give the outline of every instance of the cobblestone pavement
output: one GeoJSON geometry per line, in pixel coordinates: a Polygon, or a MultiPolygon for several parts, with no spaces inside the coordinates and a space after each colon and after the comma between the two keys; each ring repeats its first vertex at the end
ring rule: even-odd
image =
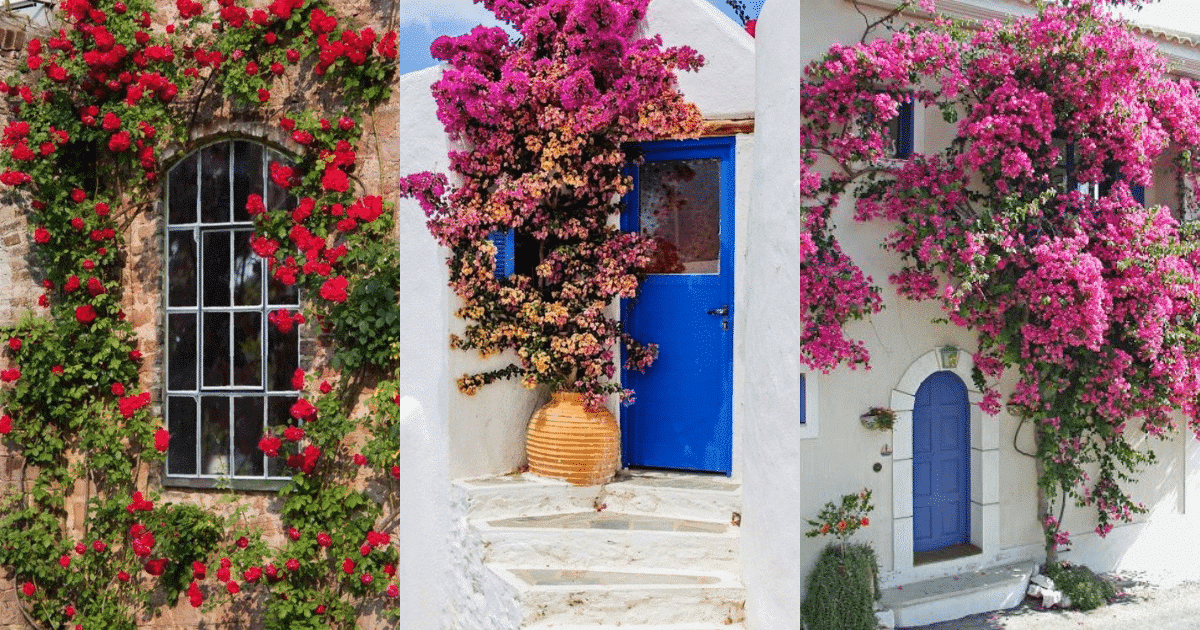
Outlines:
{"type": "Polygon", "coordinates": [[[1049,610],[1039,610],[1036,600],[1028,599],[1019,607],[1005,611],[975,615],[961,619],[903,630],[1200,630],[1200,582],[1190,582],[1164,587],[1140,580],[1135,576],[1111,576],[1121,594],[1108,606],[1088,612],[1049,610]]]}

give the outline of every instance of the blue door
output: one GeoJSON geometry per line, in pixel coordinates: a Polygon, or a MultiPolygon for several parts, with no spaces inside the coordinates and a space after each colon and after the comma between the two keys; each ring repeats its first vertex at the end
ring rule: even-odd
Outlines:
{"type": "Polygon", "coordinates": [[[913,415],[913,494],[914,551],[921,552],[969,543],[970,474],[969,469],[969,410],[966,386],[957,375],[947,370],[930,375],[918,388],[913,415]]]}
{"type": "Polygon", "coordinates": [[[628,197],[621,228],[654,238],[658,245],[655,261],[637,299],[622,302],[622,319],[627,331],[640,342],[659,344],[659,358],[644,374],[631,370],[623,371],[623,383],[635,391],[636,402],[622,409],[623,456],[625,465],[732,473],[732,357],[734,158],[734,138],[708,138],[699,140],[643,144],[645,163],[633,169],[635,187],[628,197]]]}

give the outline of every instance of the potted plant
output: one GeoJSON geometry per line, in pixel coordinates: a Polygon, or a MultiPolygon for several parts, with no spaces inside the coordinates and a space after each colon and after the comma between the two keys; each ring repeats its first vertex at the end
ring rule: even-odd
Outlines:
{"type": "Polygon", "coordinates": [[[858,530],[869,525],[869,514],[873,509],[870,489],[864,488],[861,492],[844,495],[839,502],[828,501],[815,520],[807,520],[812,529],[805,533],[807,537],[835,536],[837,542],[826,547],[809,576],[807,590],[802,606],[802,615],[805,627],[809,630],[875,630],[877,626],[874,610],[874,602],[879,596],[876,559],[872,548],[865,544],[849,544],[848,539],[858,530]]]}
{"type": "Polygon", "coordinates": [[[868,429],[884,431],[892,430],[895,424],[896,414],[893,410],[883,407],[872,407],[867,412],[860,416],[860,422],[868,429]]]}
{"type": "Polygon", "coordinates": [[[645,12],[645,0],[604,0],[584,17],[569,3],[508,3],[500,15],[519,36],[511,41],[503,29],[476,27],[469,35],[435,40],[431,53],[450,64],[432,88],[447,135],[469,149],[449,155],[458,183],[454,188],[443,174],[421,173],[403,178],[400,193],[417,198],[428,216],[431,233],[449,250],[450,284],[463,303],[457,314],[468,321],[464,333],[451,339],[452,347],[478,351],[483,358],[508,351],[513,360],[507,367],[461,376],[458,389],[469,395],[495,380],[516,378],[526,387],[549,386],[554,397],[532,420],[527,450],[532,471],[563,478],[563,470],[584,465],[557,461],[566,453],[601,441],[601,471],[565,477],[575,483],[604,483],[615,469],[619,444],[615,422],[604,401],[612,393],[631,403],[632,393],[613,381],[617,356],[623,351],[627,368],[643,369],[655,361],[657,347],[635,341],[608,312],[615,299],[634,297],[656,251],[653,239],[615,227],[621,197],[632,188],[624,167],[637,151],[627,143],[698,135],[701,119],[697,107],[684,101],[675,84],[674,71],[697,69],[703,60],[689,47],[662,49],[657,41],[634,36],[645,12]],[[512,246],[507,264],[498,268],[496,240],[512,246]],[[582,433],[568,425],[568,418],[586,418],[591,427],[582,433]],[[550,434],[541,434],[542,426],[556,427],[550,434]]]}

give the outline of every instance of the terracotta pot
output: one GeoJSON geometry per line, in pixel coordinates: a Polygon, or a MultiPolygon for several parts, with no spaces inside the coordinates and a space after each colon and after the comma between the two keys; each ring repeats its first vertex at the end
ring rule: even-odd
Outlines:
{"type": "Polygon", "coordinates": [[[619,456],[619,427],[612,413],[605,409],[589,413],[584,407],[582,393],[555,392],[550,402],[538,409],[531,418],[527,433],[527,453],[530,471],[539,475],[564,480],[575,485],[587,486],[604,484],[612,479],[617,469],[619,456]]]}

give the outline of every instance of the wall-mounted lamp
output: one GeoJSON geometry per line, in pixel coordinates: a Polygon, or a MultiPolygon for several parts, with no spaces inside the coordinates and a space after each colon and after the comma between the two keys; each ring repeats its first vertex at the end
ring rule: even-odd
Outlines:
{"type": "Polygon", "coordinates": [[[945,370],[952,370],[957,368],[960,350],[956,347],[952,345],[948,345],[939,349],[939,356],[941,368],[945,370]]]}

